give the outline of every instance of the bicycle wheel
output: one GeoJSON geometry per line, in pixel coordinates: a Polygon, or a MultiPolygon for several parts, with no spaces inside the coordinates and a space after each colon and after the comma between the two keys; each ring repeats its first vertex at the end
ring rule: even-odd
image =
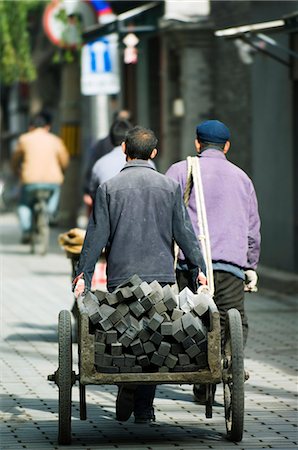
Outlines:
{"type": "Polygon", "coordinates": [[[58,440],[59,444],[70,444],[71,440],[71,402],[72,378],[72,352],[71,329],[71,317],[70,312],[66,310],[62,310],[59,314],[58,325],[59,358],[58,375],[59,399],[59,427],[58,440]]]}
{"type": "Polygon", "coordinates": [[[228,439],[235,442],[240,442],[243,436],[244,416],[244,367],[243,344],[242,326],[241,317],[239,311],[235,309],[230,309],[227,313],[225,329],[225,336],[223,360],[223,382],[224,394],[225,416],[227,435],[228,439]]]}

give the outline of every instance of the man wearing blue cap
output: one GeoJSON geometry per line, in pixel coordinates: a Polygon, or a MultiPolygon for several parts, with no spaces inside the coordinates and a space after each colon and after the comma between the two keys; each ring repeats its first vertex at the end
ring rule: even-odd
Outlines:
{"type": "MultiPolygon", "coordinates": [[[[217,120],[207,120],[196,127],[196,134],[195,145],[199,158],[211,247],[214,282],[214,300],[220,312],[222,334],[223,338],[224,324],[227,310],[231,308],[239,309],[242,319],[244,344],[246,343],[248,331],[248,324],[244,306],[244,291],[256,291],[257,278],[256,269],[259,258],[260,248],[260,221],[255,190],[251,180],[244,171],[227,160],[226,155],[230,147],[230,131],[223,123],[217,120]]],[[[179,182],[184,193],[185,192],[187,177],[187,161],[181,161],[171,166],[167,171],[166,175],[179,182]]],[[[180,253],[177,266],[177,280],[180,290],[186,286],[190,287],[189,278],[182,254],[180,253]]],[[[188,212],[197,236],[200,234],[198,229],[196,201],[194,189],[192,189],[189,197],[188,212]]],[[[197,384],[194,388],[195,399],[201,403],[206,398],[205,387],[201,388],[197,384]]]]}

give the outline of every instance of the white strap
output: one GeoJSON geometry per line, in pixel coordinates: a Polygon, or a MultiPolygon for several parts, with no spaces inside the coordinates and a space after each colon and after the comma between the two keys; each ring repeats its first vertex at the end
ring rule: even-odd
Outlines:
{"type": "Polygon", "coordinates": [[[195,193],[195,197],[197,214],[198,226],[200,234],[198,235],[198,239],[201,245],[202,252],[205,260],[206,264],[208,287],[212,296],[214,293],[214,285],[213,272],[210,241],[208,224],[205,205],[202,181],[200,168],[199,161],[199,157],[188,157],[187,159],[189,168],[191,166],[193,177],[193,185],[195,193]]]}

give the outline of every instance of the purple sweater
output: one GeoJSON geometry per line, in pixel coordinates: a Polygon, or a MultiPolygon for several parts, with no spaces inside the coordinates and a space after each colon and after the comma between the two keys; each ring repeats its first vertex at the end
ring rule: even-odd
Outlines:
{"type": "MultiPolygon", "coordinates": [[[[227,160],[225,155],[221,151],[214,149],[206,149],[200,156],[200,163],[211,246],[212,261],[232,264],[244,269],[256,269],[260,252],[260,221],[256,196],[252,182],[245,172],[227,160]]],[[[179,182],[184,193],[187,174],[187,164],[185,160],[174,164],[167,170],[166,175],[179,182]]],[[[192,189],[188,211],[197,236],[199,234],[196,211],[194,189],[192,189]]]]}

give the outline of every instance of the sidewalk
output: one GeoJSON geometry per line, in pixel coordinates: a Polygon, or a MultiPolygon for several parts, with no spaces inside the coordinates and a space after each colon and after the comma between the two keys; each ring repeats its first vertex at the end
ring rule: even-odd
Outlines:
{"type": "MultiPolygon", "coordinates": [[[[236,444],[225,440],[225,424],[221,384],[217,390],[216,399],[221,406],[214,407],[212,419],[205,419],[204,407],[194,404],[192,397],[192,386],[171,385],[159,386],[155,403],[157,423],[149,425],[135,425],[132,419],[124,423],[115,421],[115,399],[117,390],[115,386],[87,386],[87,421],[79,421],[79,392],[77,384],[72,390],[73,397],[72,420],[72,449],[107,450],[116,448],[146,450],[228,449],[237,448],[246,450],[265,449],[298,449],[297,403],[297,295],[282,295],[266,291],[246,296],[250,327],[250,333],[246,353],[246,367],[250,373],[250,378],[245,385],[246,395],[245,431],[243,441],[236,444]]],[[[1,427],[0,438],[0,450],[36,449],[42,450],[66,448],[57,445],[58,388],[47,380],[47,375],[57,370],[58,351],[57,342],[57,320],[60,309],[71,309],[73,301],[70,285],[71,265],[56,243],[57,229],[52,230],[51,250],[47,256],[41,257],[29,254],[29,247],[18,245],[19,235],[16,219],[12,214],[1,216],[0,230],[1,240],[1,383],[2,398],[0,402],[1,427]]],[[[74,354],[74,369],[77,373],[77,346],[73,344],[74,354]]]]}

